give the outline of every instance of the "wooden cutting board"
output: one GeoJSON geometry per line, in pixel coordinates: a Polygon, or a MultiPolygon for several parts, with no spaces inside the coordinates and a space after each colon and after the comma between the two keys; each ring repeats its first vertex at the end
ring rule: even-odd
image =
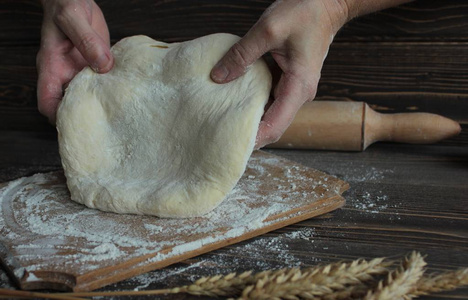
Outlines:
{"type": "Polygon", "coordinates": [[[219,207],[203,217],[184,219],[164,219],[148,216],[115,214],[87,208],[70,200],[62,171],[30,176],[0,185],[0,258],[9,273],[22,289],[50,289],[80,291],[87,291],[196,256],[336,209],[345,203],[341,195],[348,188],[348,184],[334,177],[265,152],[257,151],[251,156],[245,173],[235,188],[219,207]]]}

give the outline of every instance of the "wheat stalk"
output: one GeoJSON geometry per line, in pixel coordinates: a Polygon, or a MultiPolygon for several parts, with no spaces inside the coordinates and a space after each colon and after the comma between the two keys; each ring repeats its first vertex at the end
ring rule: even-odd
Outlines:
{"type": "Polygon", "coordinates": [[[8,289],[0,288],[0,298],[13,299],[50,299],[73,300],[86,300],[83,298],[79,298],[74,295],[67,295],[57,294],[45,293],[25,291],[20,291],[8,289]]]}
{"type": "Polygon", "coordinates": [[[239,295],[242,290],[248,285],[256,282],[260,278],[269,274],[275,274],[283,270],[274,271],[268,270],[252,275],[252,271],[243,272],[239,274],[233,273],[226,275],[217,275],[209,277],[204,277],[200,278],[193,283],[188,285],[167,289],[140,291],[128,291],[106,292],[87,292],[63,293],[60,295],[71,295],[83,297],[114,296],[158,295],[169,294],[186,293],[199,296],[203,295],[212,297],[221,296],[231,296],[239,295]]]}
{"type": "Polygon", "coordinates": [[[409,299],[415,296],[454,289],[459,286],[468,284],[468,268],[426,277],[422,277],[426,263],[419,253],[413,252],[409,257],[405,258],[397,269],[389,273],[387,268],[391,263],[379,258],[368,261],[360,259],[347,263],[336,263],[302,270],[298,268],[275,270],[269,270],[255,274],[250,271],[238,274],[234,273],[200,278],[192,284],[174,288],[167,289],[140,291],[99,292],[51,294],[0,289],[0,298],[7,296],[11,298],[73,299],[84,299],[79,297],[112,296],[136,296],[184,293],[214,297],[220,296],[235,297],[241,296],[241,299],[323,299],[330,300],[359,298],[369,300],[377,299],[381,300],[390,299],[409,299]],[[379,282],[374,290],[368,291],[371,287],[376,285],[375,275],[382,275],[388,273],[387,278],[379,282]]]}
{"type": "Polygon", "coordinates": [[[257,275],[252,276],[252,271],[248,271],[240,274],[232,273],[225,276],[218,275],[211,277],[203,277],[194,282],[193,284],[172,289],[171,291],[174,293],[187,293],[195,295],[202,295],[214,297],[219,296],[230,296],[239,294],[244,289],[246,285],[256,280],[257,275]]]}
{"type": "Polygon", "coordinates": [[[369,291],[363,300],[374,300],[399,299],[404,298],[409,299],[415,296],[409,293],[414,290],[417,284],[424,272],[424,268],[426,264],[420,253],[412,252],[410,256],[404,259],[400,266],[395,270],[389,273],[386,279],[379,281],[377,288],[373,291],[369,291]]]}
{"type": "Polygon", "coordinates": [[[238,295],[243,289],[247,283],[255,282],[258,276],[264,273],[269,273],[273,271],[267,271],[252,275],[252,271],[248,271],[237,275],[236,273],[231,273],[227,275],[217,275],[209,277],[201,277],[192,284],[173,288],[141,291],[127,291],[105,292],[86,292],[64,293],[60,295],[72,295],[82,297],[116,296],[143,296],[184,293],[195,295],[203,295],[212,297],[238,295]]]}

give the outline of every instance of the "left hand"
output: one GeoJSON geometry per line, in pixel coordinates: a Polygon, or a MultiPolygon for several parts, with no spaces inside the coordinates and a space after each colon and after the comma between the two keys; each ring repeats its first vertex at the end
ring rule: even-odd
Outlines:
{"type": "Polygon", "coordinates": [[[78,0],[74,1],[62,0],[42,0],[44,14],[41,35],[41,46],[37,56],[38,81],[37,85],[38,107],[39,111],[48,118],[51,123],[55,123],[57,109],[63,95],[63,89],[70,82],[74,76],[86,66],[92,67],[96,72],[105,73],[113,67],[113,59],[110,49],[109,31],[102,12],[93,0],[78,0]]]}
{"type": "Polygon", "coordinates": [[[269,51],[282,71],[280,80],[274,89],[274,99],[264,115],[260,123],[256,141],[256,149],[277,141],[290,124],[302,104],[308,100],[312,100],[315,96],[323,62],[335,34],[347,19],[347,8],[343,1],[331,0],[278,0],[267,9],[258,21],[242,39],[231,48],[212,70],[211,77],[216,83],[227,83],[243,75],[246,71],[248,66],[252,64],[264,54],[269,51]]]}

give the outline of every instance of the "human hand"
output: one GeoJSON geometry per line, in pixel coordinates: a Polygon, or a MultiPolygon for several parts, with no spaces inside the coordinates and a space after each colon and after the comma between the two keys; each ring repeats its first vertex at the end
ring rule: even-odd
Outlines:
{"type": "Polygon", "coordinates": [[[110,49],[110,41],[108,29],[102,12],[93,0],[80,0],[76,1],[58,0],[42,0],[44,14],[41,35],[41,45],[36,60],[38,73],[37,94],[39,112],[49,118],[50,123],[55,123],[56,112],[63,95],[63,87],[67,85],[76,74],[88,65],[98,73],[107,73],[113,67],[113,59],[110,49]]]}
{"type": "Polygon", "coordinates": [[[216,83],[227,83],[239,77],[245,73],[248,67],[264,54],[269,51],[281,70],[282,74],[274,90],[273,101],[266,111],[260,123],[255,146],[259,148],[267,144],[277,141],[290,124],[296,113],[305,101],[314,100],[323,62],[335,34],[348,18],[347,8],[344,1],[328,0],[290,0],[286,1],[278,0],[271,5],[252,28],[239,42],[235,44],[212,70],[211,77],[216,83]]]}

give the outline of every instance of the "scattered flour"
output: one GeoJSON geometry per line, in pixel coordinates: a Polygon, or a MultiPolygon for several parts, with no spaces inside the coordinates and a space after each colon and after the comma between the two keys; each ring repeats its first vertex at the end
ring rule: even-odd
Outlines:
{"type": "Polygon", "coordinates": [[[386,195],[378,195],[372,196],[369,192],[365,192],[360,199],[356,200],[355,203],[350,203],[352,204],[354,208],[365,211],[369,213],[378,213],[388,208],[388,196],[386,195]]]}
{"type": "Polygon", "coordinates": [[[394,171],[390,169],[382,170],[380,170],[374,167],[368,167],[363,165],[361,166],[355,167],[354,170],[350,170],[349,175],[343,177],[343,181],[344,180],[351,182],[367,182],[378,181],[382,180],[385,176],[385,175],[389,173],[393,173],[394,171]]]}
{"type": "Polygon", "coordinates": [[[168,278],[171,278],[177,275],[186,273],[193,269],[198,269],[203,264],[203,260],[198,262],[184,266],[174,266],[159,270],[154,271],[136,276],[128,280],[134,288],[135,291],[147,289],[151,284],[160,283],[165,283],[168,278]]]}
{"type": "MultiPolygon", "coordinates": [[[[192,282],[198,279],[201,274],[208,276],[253,270],[257,272],[269,269],[276,269],[296,267],[301,267],[303,262],[301,258],[296,256],[294,252],[290,250],[289,243],[299,240],[305,240],[311,244],[311,249],[313,249],[315,228],[305,227],[293,231],[273,236],[262,236],[240,244],[233,248],[226,248],[210,253],[203,255],[191,260],[199,260],[187,265],[181,263],[134,277],[125,282],[119,283],[119,287],[124,286],[136,286],[135,290],[137,290],[166,287],[178,284],[181,282],[192,282]],[[246,257],[242,256],[242,252],[246,254],[246,257]]],[[[316,258],[312,261],[319,263],[320,259],[316,258]]]]}
{"type": "MultiPolygon", "coordinates": [[[[386,176],[395,172],[391,169],[378,169],[374,167],[369,167],[366,165],[354,163],[356,162],[351,162],[346,165],[346,171],[342,178],[350,183],[351,189],[346,195],[347,202],[345,207],[361,211],[364,213],[376,214],[384,211],[388,209],[389,198],[381,191],[376,191],[373,188],[364,190],[353,188],[353,183],[364,183],[364,186],[372,187],[372,184],[380,183],[385,180],[386,176]]],[[[338,168],[331,166],[331,170],[327,170],[333,174],[340,173],[338,168]]],[[[343,169],[345,166],[341,166],[343,169]]]]}
{"type": "Polygon", "coordinates": [[[294,239],[299,239],[303,240],[312,241],[313,243],[313,238],[315,235],[315,230],[314,228],[306,227],[299,230],[293,231],[285,234],[283,235],[287,238],[294,239]]]}

